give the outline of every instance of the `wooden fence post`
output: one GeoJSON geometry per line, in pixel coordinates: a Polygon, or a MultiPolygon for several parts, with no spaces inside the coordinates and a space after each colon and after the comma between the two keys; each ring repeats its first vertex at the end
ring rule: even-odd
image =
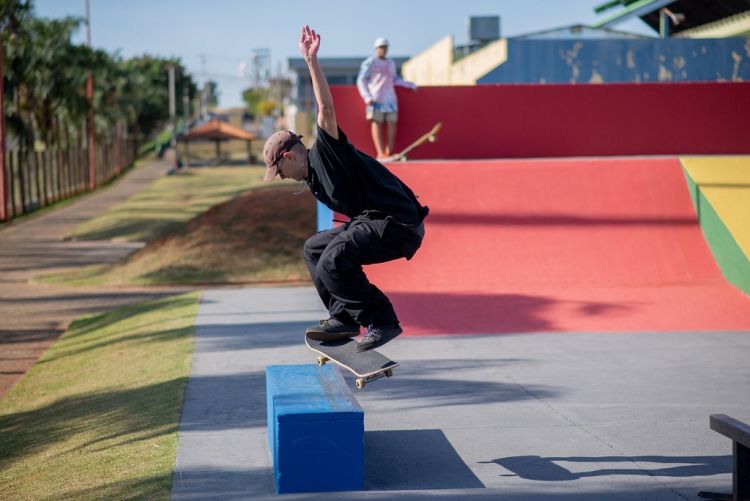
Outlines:
{"type": "Polygon", "coordinates": [[[118,176],[121,174],[122,165],[121,162],[121,143],[120,145],[121,137],[120,132],[121,124],[118,119],[115,126],[115,175],[118,176]]]}

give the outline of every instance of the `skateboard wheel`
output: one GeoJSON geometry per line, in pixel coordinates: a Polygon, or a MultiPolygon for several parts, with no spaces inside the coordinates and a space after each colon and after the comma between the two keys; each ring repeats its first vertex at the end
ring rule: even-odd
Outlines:
{"type": "Polygon", "coordinates": [[[321,366],[325,365],[326,363],[329,359],[325,357],[320,356],[318,357],[317,358],[317,363],[321,366]]]}
{"type": "Polygon", "coordinates": [[[393,373],[391,369],[388,369],[385,373],[386,377],[392,377],[393,373]]]}
{"type": "Polygon", "coordinates": [[[365,387],[366,383],[366,381],[362,378],[358,378],[355,382],[355,384],[358,389],[362,389],[365,387]]]}

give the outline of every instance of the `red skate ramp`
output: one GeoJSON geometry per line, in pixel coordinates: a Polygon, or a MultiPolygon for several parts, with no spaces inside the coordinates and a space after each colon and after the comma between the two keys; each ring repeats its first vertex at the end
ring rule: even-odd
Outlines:
{"type": "Polygon", "coordinates": [[[585,332],[750,330],[750,298],[728,283],[721,274],[702,235],[689,196],[681,166],[676,158],[644,159],[601,159],[428,162],[390,166],[430,207],[424,244],[414,259],[369,267],[367,272],[372,281],[389,295],[404,325],[407,335],[568,331],[585,332]]]}

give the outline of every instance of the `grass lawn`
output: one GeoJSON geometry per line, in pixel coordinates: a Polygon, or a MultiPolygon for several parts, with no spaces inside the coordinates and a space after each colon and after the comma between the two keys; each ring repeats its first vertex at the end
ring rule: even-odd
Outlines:
{"type": "Polygon", "coordinates": [[[254,186],[261,185],[264,167],[213,167],[211,168],[194,168],[160,179],[143,191],[98,217],[79,225],[68,237],[69,239],[90,240],[150,241],[165,232],[177,229],[185,222],[213,206],[233,197],[254,186]]]}
{"type": "Polygon", "coordinates": [[[39,282],[70,285],[134,285],[299,282],[309,282],[309,275],[302,258],[303,242],[316,231],[315,200],[309,192],[296,185],[282,182],[265,183],[247,188],[249,184],[260,182],[263,169],[228,169],[199,169],[161,180],[144,192],[111,211],[77,229],[76,233],[91,238],[115,237],[130,240],[146,240],[147,245],[118,263],[86,267],[36,278],[39,282]]]}
{"type": "Polygon", "coordinates": [[[0,402],[0,499],[26,500],[81,499],[169,499],[177,444],[177,434],[186,384],[189,375],[194,337],[194,322],[199,302],[199,293],[188,293],[121,308],[111,312],[78,320],[67,331],[0,402]]]}

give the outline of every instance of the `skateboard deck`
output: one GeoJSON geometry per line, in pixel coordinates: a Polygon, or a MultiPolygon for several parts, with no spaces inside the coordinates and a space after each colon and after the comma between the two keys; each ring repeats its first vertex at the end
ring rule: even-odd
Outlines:
{"type": "Polygon", "coordinates": [[[381,161],[388,162],[399,161],[406,161],[408,153],[426,142],[432,142],[436,141],[438,132],[442,129],[442,123],[438,122],[430,131],[424,134],[400,152],[385,158],[381,161]]]}
{"type": "Polygon", "coordinates": [[[330,360],[351,372],[358,377],[355,383],[358,389],[362,389],[368,383],[383,377],[392,377],[392,369],[400,365],[374,350],[369,350],[362,352],[356,352],[357,342],[353,339],[346,339],[335,341],[317,341],[305,336],[305,342],[312,351],[318,353],[317,361],[319,365],[323,365],[330,360]]]}

